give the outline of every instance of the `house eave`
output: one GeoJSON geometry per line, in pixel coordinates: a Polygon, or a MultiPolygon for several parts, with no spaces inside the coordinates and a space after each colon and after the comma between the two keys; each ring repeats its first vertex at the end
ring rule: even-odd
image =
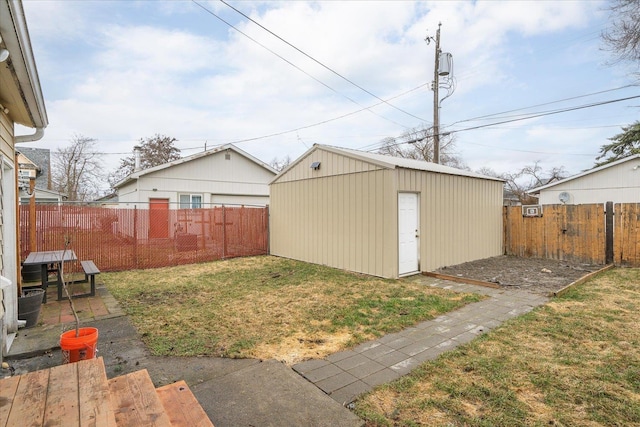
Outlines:
{"type": "Polygon", "coordinates": [[[541,193],[539,192],[574,180],[618,165],[636,159],[640,159],[640,154],[635,154],[607,164],[591,169],[584,171],[580,173],[564,179],[548,184],[538,187],[531,189],[526,193],[534,195],[541,193]]]}
{"type": "Polygon", "coordinates": [[[358,160],[387,169],[407,169],[433,173],[437,173],[483,179],[501,182],[505,182],[502,178],[491,177],[451,167],[418,160],[400,158],[396,158],[391,156],[361,152],[357,150],[350,149],[318,144],[314,144],[314,146],[302,155],[276,176],[270,183],[274,183],[289,170],[294,167],[310,154],[319,149],[358,160]]]}
{"type": "Polygon", "coordinates": [[[4,45],[10,54],[9,58],[4,62],[0,64],[0,102],[4,108],[8,110],[7,114],[12,121],[27,127],[43,129],[49,124],[44,101],[26,22],[22,2],[14,0],[2,0],[0,4],[0,34],[4,45]]]}
{"type": "Polygon", "coordinates": [[[115,184],[113,188],[119,188],[146,175],[175,166],[195,160],[205,157],[228,150],[233,151],[257,164],[272,173],[277,175],[277,171],[267,164],[263,162],[246,152],[231,144],[226,144],[209,150],[201,152],[166,163],[132,173],[121,181],[115,184]]]}

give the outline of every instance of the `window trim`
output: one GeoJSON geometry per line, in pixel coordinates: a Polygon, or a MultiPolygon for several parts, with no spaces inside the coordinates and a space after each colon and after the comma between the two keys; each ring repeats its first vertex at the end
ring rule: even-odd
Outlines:
{"type": "Polygon", "coordinates": [[[203,193],[179,193],[178,198],[178,205],[179,209],[198,209],[203,207],[203,193]],[[184,206],[187,204],[182,201],[182,197],[189,197],[188,206],[184,206]],[[196,200],[193,199],[200,199],[196,200]]]}

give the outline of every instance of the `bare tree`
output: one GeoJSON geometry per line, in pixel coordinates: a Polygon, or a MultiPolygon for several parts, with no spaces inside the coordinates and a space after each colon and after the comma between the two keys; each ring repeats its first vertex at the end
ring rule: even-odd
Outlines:
{"type": "Polygon", "coordinates": [[[100,195],[100,189],[104,180],[102,162],[99,154],[95,150],[97,140],[79,135],[74,135],[71,140],[71,145],[57,150],[53,155],[52,181],[54,190],[66,195],[69,201],[87,201],[100,195]]]}
{"type": "MultiPolygon", "coordinates": [[[[424,125],[409,130],[405,132],[398,138],[388,137],[381,140],[381,146],[377,152],[381,154],[426,161],[433,162],[433,128],[424,125]]],[[[446,165],[462,169],[468,169],[462,159],[455,151],[455,141],[453,137],[449,135],[442,135],[440,139],[440,163],[446,165]]]]}
{"type": "Polygon", "coordinates": [[[616,56],[618,61],[627,61],[638,64],[640,63],[640,0],[614,0],[609,8],[611,15],[611,29],[602,33],[602,37],[607,46],[616,56]]]}
{"type": "MultiPolygon", "coordinates": [[[[157,134],[152,137],[141,138],[137,147],[140,154],[140,165],[141,169],[146,169],[173,161],[180,158],[180,150],[173,145],[178,139],[171,137],[157,134]]],[[[117,170],[111,173],[108,179],[111,187],[125,178],[129,175],[134,172],[136,163],[135,154],[131,155],[120,160],[120,164],[117,170]]]]}
{"type": "Polygon", "coordinates": [[[278,157],[274,157],[271,161],[269,165],[274,169],[279,172],[285,169],[291,163],[291,159],[289,155],[286,155],[281,161],[278,157]]]}
{"type": "Polygon", "coordinates": [[[505,180],[505,196],[514,198],[520,203],[524,205],[537,203],[537,199],[527,193],[534,188],[560,180],[567,176],[566,170],[562,167],[553,167],[545,171],[540,165],[538,160],[532,165],[528,165],[517,171],[504,173],[500,174],[489,168],[480,168],[477,172],[484,175],[500,178],[505,180]]]}

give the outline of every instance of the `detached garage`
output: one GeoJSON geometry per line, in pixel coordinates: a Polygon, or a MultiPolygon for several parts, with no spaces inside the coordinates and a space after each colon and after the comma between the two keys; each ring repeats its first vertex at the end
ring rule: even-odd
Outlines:
{"type": "Polygon", "coordinates": [[[394,278],[502,254],[502,208],[503,182],[498,179],[437,164],[315,144],[311,149],[277,175],[270,184],[270,253],[274,255],[387,278],[394,278]]]}

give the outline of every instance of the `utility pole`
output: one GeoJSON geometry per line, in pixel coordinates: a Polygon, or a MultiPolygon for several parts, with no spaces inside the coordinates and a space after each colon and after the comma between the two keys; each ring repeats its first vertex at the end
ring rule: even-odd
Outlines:
{"type": "Polygon", "coordinates": [[[434,116],[433,123],[433,144],[434,148],[433,161],[435,163],[440,163],[440,147],[439,124],[439,69],[440,47],[440,31],[441,23],[439,23],[436,33],[435,42],[436,43],[435,48],[434,73],[433,88],[434,95],[433,102],[433,112],[434,116]]]}

